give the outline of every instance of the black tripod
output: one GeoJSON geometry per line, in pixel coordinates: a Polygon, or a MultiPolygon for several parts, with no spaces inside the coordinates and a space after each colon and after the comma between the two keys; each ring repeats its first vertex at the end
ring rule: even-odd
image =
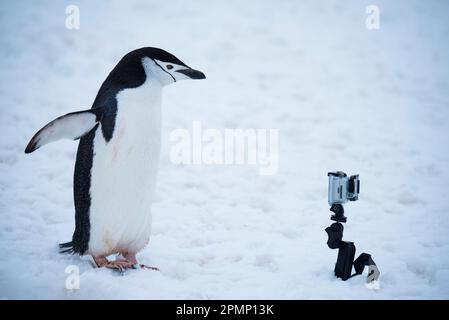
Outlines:
{"type": "Polygon", "coordinates": [[[346,223],[347,219],[344,215],[344,209],[342,204],[333,204],[330,209],[334,214],[331,216],[331,220],[337,221],[325,229],[328,235],[328,239],[327,244],[330,249],[338,249],[338,256],[334,271],[336,277],[340,278],[344,281],[355,275],[362,273],[365,266],[369,266],[368,277],[368,282],[375,280],[377,280],[380,274],[376,265],[369,254],[363,252],[354,262],[356,248],[353,242],[342,240],[344,227],[343,227],[342,223],[346,223]],[[355,273],[351,275],[353,265],[354,265],[355,273]]]}

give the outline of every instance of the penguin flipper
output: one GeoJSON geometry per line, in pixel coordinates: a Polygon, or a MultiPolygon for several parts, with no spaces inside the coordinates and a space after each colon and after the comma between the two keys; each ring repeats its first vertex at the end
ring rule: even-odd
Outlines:
{"type": "Polygon", "coordinates": [[[35,134],[30,141],[25,149],[25,153],[30,153],[36,150],[45,144],[62,139],[71,139],[76,140],[88,133],[91,129],[95,127],[102,118],[103,110],[102,108],[97,108],[69,113],[57,118],[46,125],[35,134]]]}

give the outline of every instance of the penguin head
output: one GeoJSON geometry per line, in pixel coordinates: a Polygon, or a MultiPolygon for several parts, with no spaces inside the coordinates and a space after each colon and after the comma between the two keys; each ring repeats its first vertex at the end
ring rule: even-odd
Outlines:
{"type": "Polygon", "coordinates": [[[136,53],[138,58],[140,58],[141,62],[146,74],[147,78],[149,77],[151,81],[157,82],[163,86],[185,79],[205,79],[205,75],[200,71],[191,68],[169,52],[158,48],[146,47],[134,51],[131,53],[136,53]]]}

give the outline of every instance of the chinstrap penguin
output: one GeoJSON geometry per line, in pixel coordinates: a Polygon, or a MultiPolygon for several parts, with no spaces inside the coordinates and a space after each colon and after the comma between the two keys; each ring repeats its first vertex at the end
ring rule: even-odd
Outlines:
{"type": "Polygon", "coordinates": [[[149,241],[151,229],[151,205],[155,185],[161,142],[161,103],[162,87],[183,79],[205,79],[205,74],[189,67],[173,55],[161,49],[149,47],[145,47],[126,54],[110,73],[100,88],[91,109],[67,114],[50,122],[35,134],[25,149],[25,153],[31,153],[45,144],[64,138],[80,139],[76,159],[74,179],[75,229],[71,242],[60,244],[61,252],[92,256],[97,266],[118,269],[122,269],[139,266],[135,255],[146,246],[149,241]],[[120,254],[121,258],[110,262],[106,257],[112,254],[120,254]]]}

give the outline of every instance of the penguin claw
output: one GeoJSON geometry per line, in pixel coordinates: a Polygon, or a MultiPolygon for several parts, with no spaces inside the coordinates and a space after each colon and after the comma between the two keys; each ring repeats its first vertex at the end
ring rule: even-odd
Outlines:
{"type": "Polygon", "coordinates": [[[139,264],[138,267],[139,265],[140,269],[147,269],[155,271],[159,271],[161,270],[157,267],[153,266],[148,266],[144,264],[139,264]]]}
{"type": "Polygon", "coordinates": [[[147,269],[156,271],[160,271],[158,267],[145,265],[146,264],[141,264],[137,261],[136,254],[134,253],[124,253],[122,256],[133,264],[132,268],[135,269],[147,269]]]}

